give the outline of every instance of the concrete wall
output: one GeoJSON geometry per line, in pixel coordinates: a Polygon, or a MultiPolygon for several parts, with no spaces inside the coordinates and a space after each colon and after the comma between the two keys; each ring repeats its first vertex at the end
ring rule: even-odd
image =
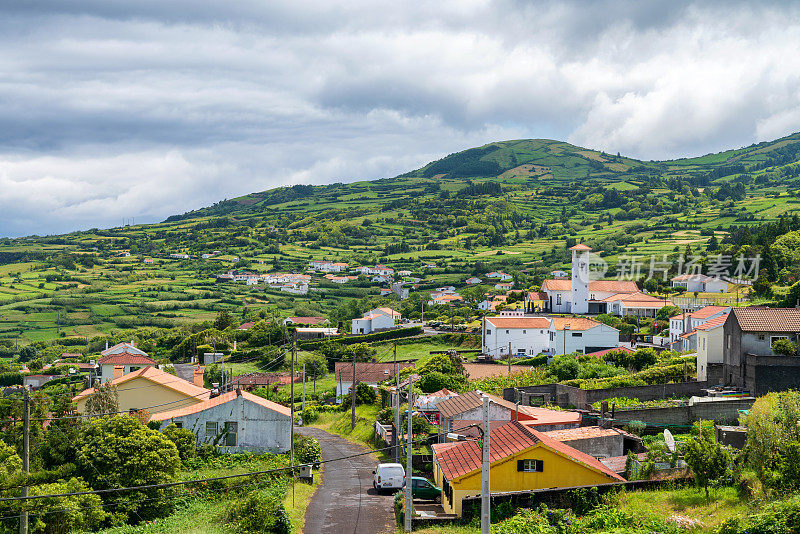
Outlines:
{"type": "MultiPolygon", "coordinates": [[[[540,395],[546,395],[551,402],[563,407],[571,405],[580,408],[598,401],[619,397],[637,398],[643,401],[677,397],[704,396],[703,389],[708,388],[709,382],[696,381],[653,385],[585,390],[560,384],[549,384],[534,386],[526,386],[518,388],[521,394],[520,403],[524,404],[525,394],[540,395]]],[[[515,403],[514,388],[506,388],[503,392],[503,398],[515,403]]]]}
{"type": "Polygon", "coordinates": [[[615,457],[624,455],[624,439],[621,433],[613,436],[595,437],[588,439],[581,439],[562,442],[590,456],[601,458],[615,457]]]}
{"type": "Polygon", "coordinates": [[[749,390],[751,395],[760,396],[772,391],[783,391],[797,388],[800,383],[800,358],[796,357],[776,356],[760,356],[746,355],[745,360],[745,387],[749,390]]]}
{"type": "Polygon", "coordinates": [[[238,422],[237,446],[223,447],[227,452],[266,451],[283,453],[290,449],[291,422],[289,417],[247,400],[242,397],[236,397],[235,399],[223,404],[209,408],[200,412],[168,420],[162,422],[162,429],[173,422],[180,422],[184,428],[191,430],[197,437],[198,443],[210,443],[224,430],[226,422],[238,422]],[[218,435],[206,435],[206,422],[217,422],[218,435]]]}
{"type": "Polygon", "coordinates": [[[621,425],[629,421],[638,420],[657,426],[687,425],[700,420],[712,420],[719,423],[738,423],[739,410],[749,409],[755,401],[754,397],[741,399],[728,399],[721,401],[705,402],[697,403],[691,406],[621,410],[615,412],[614,425],[621,425]]]}

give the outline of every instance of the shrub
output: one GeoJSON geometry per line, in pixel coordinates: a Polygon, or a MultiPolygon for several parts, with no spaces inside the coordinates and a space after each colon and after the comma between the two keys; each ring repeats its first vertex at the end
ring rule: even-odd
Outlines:
{"type": "Polygon", "coordinates": [[[431,393],[439,390],[445,388],[452,391],[459,392],[463,390],[467,384],[467,378],[462,375],[450,375],[439,372],[430,372],[423,375],[417,384],[423,393],[431,393]]]}
{"type": "Polygon", "coordinates": [[[798,356],[798,346],[796,343],[792,342],[787,339],[776,339],[772,344],[772,351],[776,354],[784,356],[798,356]]]}
{"type": "Polygon", "coordinates": [[[315,468],[319,468],[322,458],[320,444],[315,438],[298,434],[295,434],[294,439],[294,454],[296,463],[305,464],[313,464],[315,468]]]}
{"type": "Polygon", "coordinates": [[[319,419],[319,414],[316,408],[311,405],[303,410],[301,414],[302,418],[303,426],[314,422],[319,419]]]}
{"type": "Polygon", "coordinates": [[[283,488],[274,487],[266,491],[253,491],[247,494],[244,498],[236,500],[227,510],[227,521],[235,528],[237,532],[252,533],[291,534],[291,524],[282,503],[283,488]]]}
{"type": "Polygon", "coordinates": [[[185,464],[187,460],[196,456],[196,438],[193,432],[188,429],[182,428],[178,428],[173,422],[163,430],[163,434],[171,441],[175,444],[181,461],[185,464]]]}

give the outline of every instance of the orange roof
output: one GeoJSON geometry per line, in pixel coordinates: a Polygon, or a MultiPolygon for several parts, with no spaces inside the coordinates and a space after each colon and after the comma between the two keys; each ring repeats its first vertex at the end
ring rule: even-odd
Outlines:
{"type": "MultiPolygon", "coordinates": [[[[447,399],[437,404],[437,407],[442,417],[451,417],[481,407],[483,402],[482,397],[483,393],[478,390],[474,390],[465,393],[458,396],[447,399]]],[[[489,394],[485,394],[489,397],[491,403],[504,407],[512,411],[516,409],[516,405],[497,396],[489,394]]]]}
{"type": "Polygon", "coordinates": [[[549,328],[550,320],[545,317],[487,317],[486,320],[498,328],[517,329],[529,328],[532,329],[544,329],[549,328]]]}
{"type": "MultiPolygon", "coordinates": [[[[543,446],[584,466],[599,472],[615,480],[624,481],[624,479],[606,467],[596,459],[552,438],[541,432],[526,427],[518,422],[510,422],[490,431],[490,462],[493,463],[536,446],[543,446]]],[[[481,450],[476,441],[465,441],[455,443],[433,444],[434,457],[447,480],[451,481],[481,469],[481,450]]]]}
{"type": "Polygon", "coordinates": [[[592,248],[582,243],[569,248],[569,250],[581,250],[579,251],[588,250],[592,250],[592,248]]]}
{"type": "Polygon", "coordinates": [[[795,333],[800,332],[800,309],[794,308],[776,308],[754,307],[748,307],[744,308],[733,308],[732,312],[742,331],[769,332],[786,332],[795,333]]]}
{"type": "Polygon", "coordinates": [[[381,307],[376,309],[392,316],[393,317],[397,316],[398,317],[402,315],[398,312],[390,308],[386,307],[381,307]]]}
{"type": "Polygon", "coordinates": [[[612,428],[602,428],[598,426],[588,426],[579,428],[556,430],[544,432],[545,435],[557,441],[569,441],[585,439],[589,439],[621,435],[622,433],[612,428]]]}
{"type": "Polygon", "coordinates": [[[628,306],[653,307],[660,307],[673,305],[670,300],[639,292],[631,293],[615,294],[602,300],[605,302],[621,301],[628,306]]]}
{"type": "MultiPolygon", "coordinates": [[[[176,376],[160,370],[154,367],[149,366],[127,374],[112,380],[108,383],[117,386],[138,378],[142,378],[154,383],[190,397],[194,397],[203,400],[208,399],[211,393],[210,390],[197,386],[176,376]]],[[[73,398],[72,401],[77,401],[95,393],[96,388],[90,388],[83,391],[73,398]]]]}
{"type": "Polygon", "coordinates": [[[706,331],[724,325],[729,315],[727,313],[723,315],[710,320],[696,327],[695,330],[701,330],[706,331]]]}
{"type": "Polygon", "coordinates": [[[697,319],[704,319],[710,317],[710,316],[729,309],[729,307],[717,306],[706,306],[690,314],[691,317],[697,319]]]}
{"type": "Polygon", "coordinates": [[[520,417],[520,422],[527,427],[533,427],[546,425],[569,424],[579,424],[582,419],[581,412],[564,410],[555,410],[544,408],[519,405],[520,416],[521,414],[532,418],[524,420],[520,417]]]}
{"type": "Polygon", "coordinates": [[[157,362],[147,356],[125,352],[121,352],[123,353],[111,354],[104,356],[98,360],[98,364],[103,365],[146,365],[153,366],[157,365],[157,362]]]}
{"type": "Polygon", "coordinates": [[[551,317],[550,320],[552,321],[553,325],[556,330],[564,330],[565,326],[569,326],[569,330],[574,331],[584,331],[601,325],[602,323],[591,319],[580,317],[551,317]]]}
{"type": "Polygon", "coordinates": [[[234,400],[240,396],[246,400],[260,405],[266,408],[279,413],[287,417],[291,417],[291,412],[290,408],[284,406],[247,392],[239,390],[234,390],[197,404],[169,411],[157,413],[151,416],[151,421],[162,421],[180,417],[204,411],[210,408],[224,404],[234,400]]]}

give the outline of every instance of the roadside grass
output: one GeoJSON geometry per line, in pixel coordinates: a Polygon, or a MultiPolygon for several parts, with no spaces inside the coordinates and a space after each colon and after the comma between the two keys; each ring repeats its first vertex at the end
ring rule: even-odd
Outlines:
{"type": "Polygon", "coordinates": [[[224,524],[225,507],[229,504],[229,500],[211,500],[198,497],[187,501],[183,504],[178,504],[175,512],[169,516],[152,521],[145,524],[133,526],[127,525],[98,531],[103,534],[221,534],[232,531],[230,526],[224,524]]]}
{"type": "Polygon", "coordinates": [[[292,505],[292,491],[290,486],[287,492],[283,504],[292,525],[292,532],[299,533],[303,532],[305,524],[305,513],[311,499],[319,486],[322,482],[323,473],[318,471],[314,474],[313,483],[309,484],[301,482],[296,482],[295,486],[294,505],[292,505]]]}
{"type": "Polygon", "coordinates": [[[319,419],[310,426],[315,427],[340,436],[351,441],[361,444],[371,449],[375,449],[374,428],[379,409],[377,405],[362,405],[356,407],[356,423],[354,429],[351,429],[351,410],[344,411],[326,412],[320,413],[319,419]]]}

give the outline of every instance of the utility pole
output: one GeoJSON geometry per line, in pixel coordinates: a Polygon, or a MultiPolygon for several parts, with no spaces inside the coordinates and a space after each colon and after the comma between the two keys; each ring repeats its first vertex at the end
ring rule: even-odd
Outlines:
{"type": "Polygon", "coordinates": [[[294,449],[294,413],[295,401],[294,392],[295,370],[296,337],[296,333],[295,332],[292,337],[291,377],[290,382],[290,391],[291,401],[290,405],[291,415],[290,451],[290,465],[292,469],[292,505],[294,508],[295,502],[295,490],[294,449]]]}
{"type": "MultiPolygon", "coordinates": [[[[303,364],[302,377],[303,382],[302,389],[302,413],[306,412],[305,411],[306,399],[306,367],[305,363],[303,364]]],[[[305,421],[303,424],[305,425],[305,421]]]]}
{"type": "Polygon", "coordinates": [[[409,375],[408,392],[408,408],[407,412],[408,424],[406,466],[405,495],[405,520],[404,522],[405,532],[412,532],[412,511],[413,507],[412,488],[412,473],[413,467],[412,463],[413,445],[413,438],[412,415],[411,408],[413,405],[413,375],[409,375]]]}
{"type": "Polygon", "coordinates": [[[490,509],[490,439],[489,416],[489,397],[483,394],[483,422],[482,451],[482,468],[481,472],[482,476],[481,501],[481,534],[490,534],[490,526],[491,522],[490,509]]]}
{"type": "Polygon", "coordinates": [[[512,347],[512,343],[513,342],[509,341],[508,350],[508,372],[509,378],[511,375],[511,361],[512,347]]]}
{"type": "MultiPolygon", "coordinates": [[[[29,470],[30,442],[30,405],[29,390],[26,386],[23,392],[24,396],[23,417],[23,451],[22,462],[23,472],[27,474],[29,470]]],[[[28,534],[28,512],[26,509],[27,503],[23,501],[20,516],[20,534],[28,534]]],[[[26,480],[26,485],[22,487],[21,494],[22,497],[28,497],[28,487],[26,480]]]]}
{"type": "Polygon", "coordinates": [[[355,424],[355,417],[356,395],[356,366],[355,355],[353,355],[352,371],[351,394],[351,431],[354,430],[355,424]]]}
{"type": "Polygon", "coordinates": [[[399,415],[400,399],[399,376],[397,361],[396,341],[394,344],[394,363],[395,381],[394,412],[393,446],[393,455],[395,463],[399,463],[400,449],[399,432],[400,434],[400,413],[399,415]]]}

